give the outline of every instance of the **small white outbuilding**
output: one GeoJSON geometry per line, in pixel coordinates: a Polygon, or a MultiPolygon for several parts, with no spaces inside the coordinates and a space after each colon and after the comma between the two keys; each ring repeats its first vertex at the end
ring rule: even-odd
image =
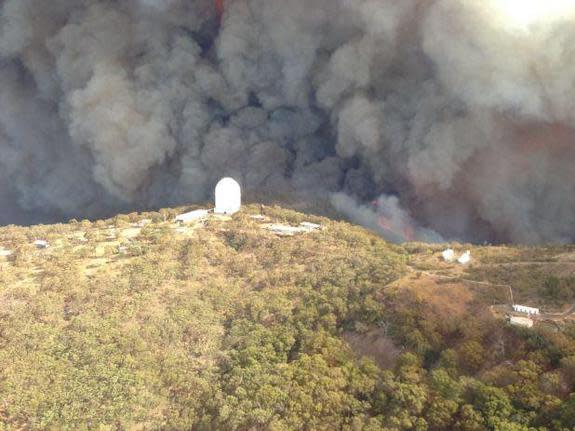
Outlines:
{"type": "Polygon", "coordinates": [[[35,247],[39,249],[46,249],[50,247],[48,242],[45,240],[35,240],[34,243],[35,247]]]}
{"type": "Polygon", "coordinates": [[[239,211],[241,207],[241,188],[238,182],[231,178],[227,177],[219,181],[215,189],[215,208],[214,212],[217,214],[223,214],[230,215],[239,211]]]}
{"type": "Polygon", "coordinates": [[[208,211],[208,210],[201,209],[182,214],[177,216],[175,220],[177,221],[175,222],[185,223],[189,223],[201,220],[207,217],[209,212],[208,211]]]}
{"type": "Polygon", "coordinates": [[[8,257],[12,255],[14,253],[10,250],[6,249],[2,247],[0,247],[0,257],[8,257]]]}
{"type": "Polygon", "coordinates": [[[446,262],[453,262],[455,259],[455,253],[453,249],[450,248],[445,250],[442,253],[443,260],[446,262]]]}
{"type": "Polygon", "coordinates": [[[293,236],[297,234],[305,234],[314,232],[322,229],[322,226],[317,224],[306,222],[302,222],[298,227],[294,227],[289,225],[281,224],[268,224],[265,228],[273,232],[278,235],[283,236],[293,236]]]}
{"type": "Polygon", "coordinates": [[[321,225],[309,222],[301,222],[300,224],[300,228],[311,232],[312,231],[320,230],[322,227],[321,225]]]}
{"type": "Polygon", "coordinates": [[[463,255],[462,254],[458,260],[459,263],[463,265],[468,264],[471,260],[471,253],[470,251],[466,251],[463,255]]]}

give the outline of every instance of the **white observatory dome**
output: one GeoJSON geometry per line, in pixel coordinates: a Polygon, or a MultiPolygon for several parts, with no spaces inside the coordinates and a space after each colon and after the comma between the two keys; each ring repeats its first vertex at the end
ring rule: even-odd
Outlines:
{"type": "Polygon", "coordinates": [[[241,189],[239,183],[232,178],[226,177],[219,181],[215,189],[215,214],[233,214],[239,211],[241,206],[241,189]]]}

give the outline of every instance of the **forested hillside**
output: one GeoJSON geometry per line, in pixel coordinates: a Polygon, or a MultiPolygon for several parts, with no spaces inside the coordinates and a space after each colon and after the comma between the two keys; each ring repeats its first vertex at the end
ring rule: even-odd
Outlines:
{"type": "Polygon", "coordinates": [[[568,310],[574,294],[572,248],[540,248],[470,247],[474,260],[467,268],[440,261],[442,247],[422,244],[391,245],[363,228],[282,209],[252,205],[230,218],[213,216],[190,225],[174,225],[175,210],[120,216],[110,220],[24,228],[11,226],[0,229],[0,421],[0,430],[433,430],[484,431],[571,430],[575,424],[575,329],[568,310]],[[512,285],[518,299],[542,307],[550,316],[530,329],[509,326],[499,308],[508,302],[506,286],[512,285]],[[323,225],[321,230],[282,237],[265,228],[267,222],[297,226],[303,220],[323,225]]]}

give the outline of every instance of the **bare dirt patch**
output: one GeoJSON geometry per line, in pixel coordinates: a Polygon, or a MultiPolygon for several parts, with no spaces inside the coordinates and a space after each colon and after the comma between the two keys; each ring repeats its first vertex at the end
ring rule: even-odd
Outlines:
{"type": "Polygon", "coordinates": [[[363,334],[352,332],[347,332],[343,334],[343,338],[350,346],[354,352],[360,356],[368,357],[378,364],[381,368],[390,369],[394,367],[397,359],[401,352],[399,348],[394,345],[390,338],[386,336],[384,329],[375,329],[363,334]]]}

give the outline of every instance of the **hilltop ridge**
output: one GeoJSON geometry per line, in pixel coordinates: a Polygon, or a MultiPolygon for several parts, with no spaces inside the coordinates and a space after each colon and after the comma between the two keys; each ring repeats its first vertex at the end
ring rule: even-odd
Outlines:
{"type": "Polygon", "coordinates": [[[442,245],[415,243],[393,245],[361,227],[276,207],[248,205],[232,217],[211,215],[188,224],[175,223],[175,216],[192,208],[167,209],[152,213],[121,215],[108,220],[41,226],[0,228],[0,349],[0,424],[6,429],[229,429],[504,430],[563,430],[575,425],[575,401],[570,397],[575,381],[575,333],[571,318],[574,295],[575,247],[494,247],[451,244],[457,251],[470,249],[473,262],[466,266],[441,261],[442,245]],[[510,286],[517,301],[542,308],[543,315],[531,330],[508,326],[510,286]],[[310,229],[297,229],[304,221],[310,229]],[[283,233],[277,226],[292,227],[283,233]]]}

